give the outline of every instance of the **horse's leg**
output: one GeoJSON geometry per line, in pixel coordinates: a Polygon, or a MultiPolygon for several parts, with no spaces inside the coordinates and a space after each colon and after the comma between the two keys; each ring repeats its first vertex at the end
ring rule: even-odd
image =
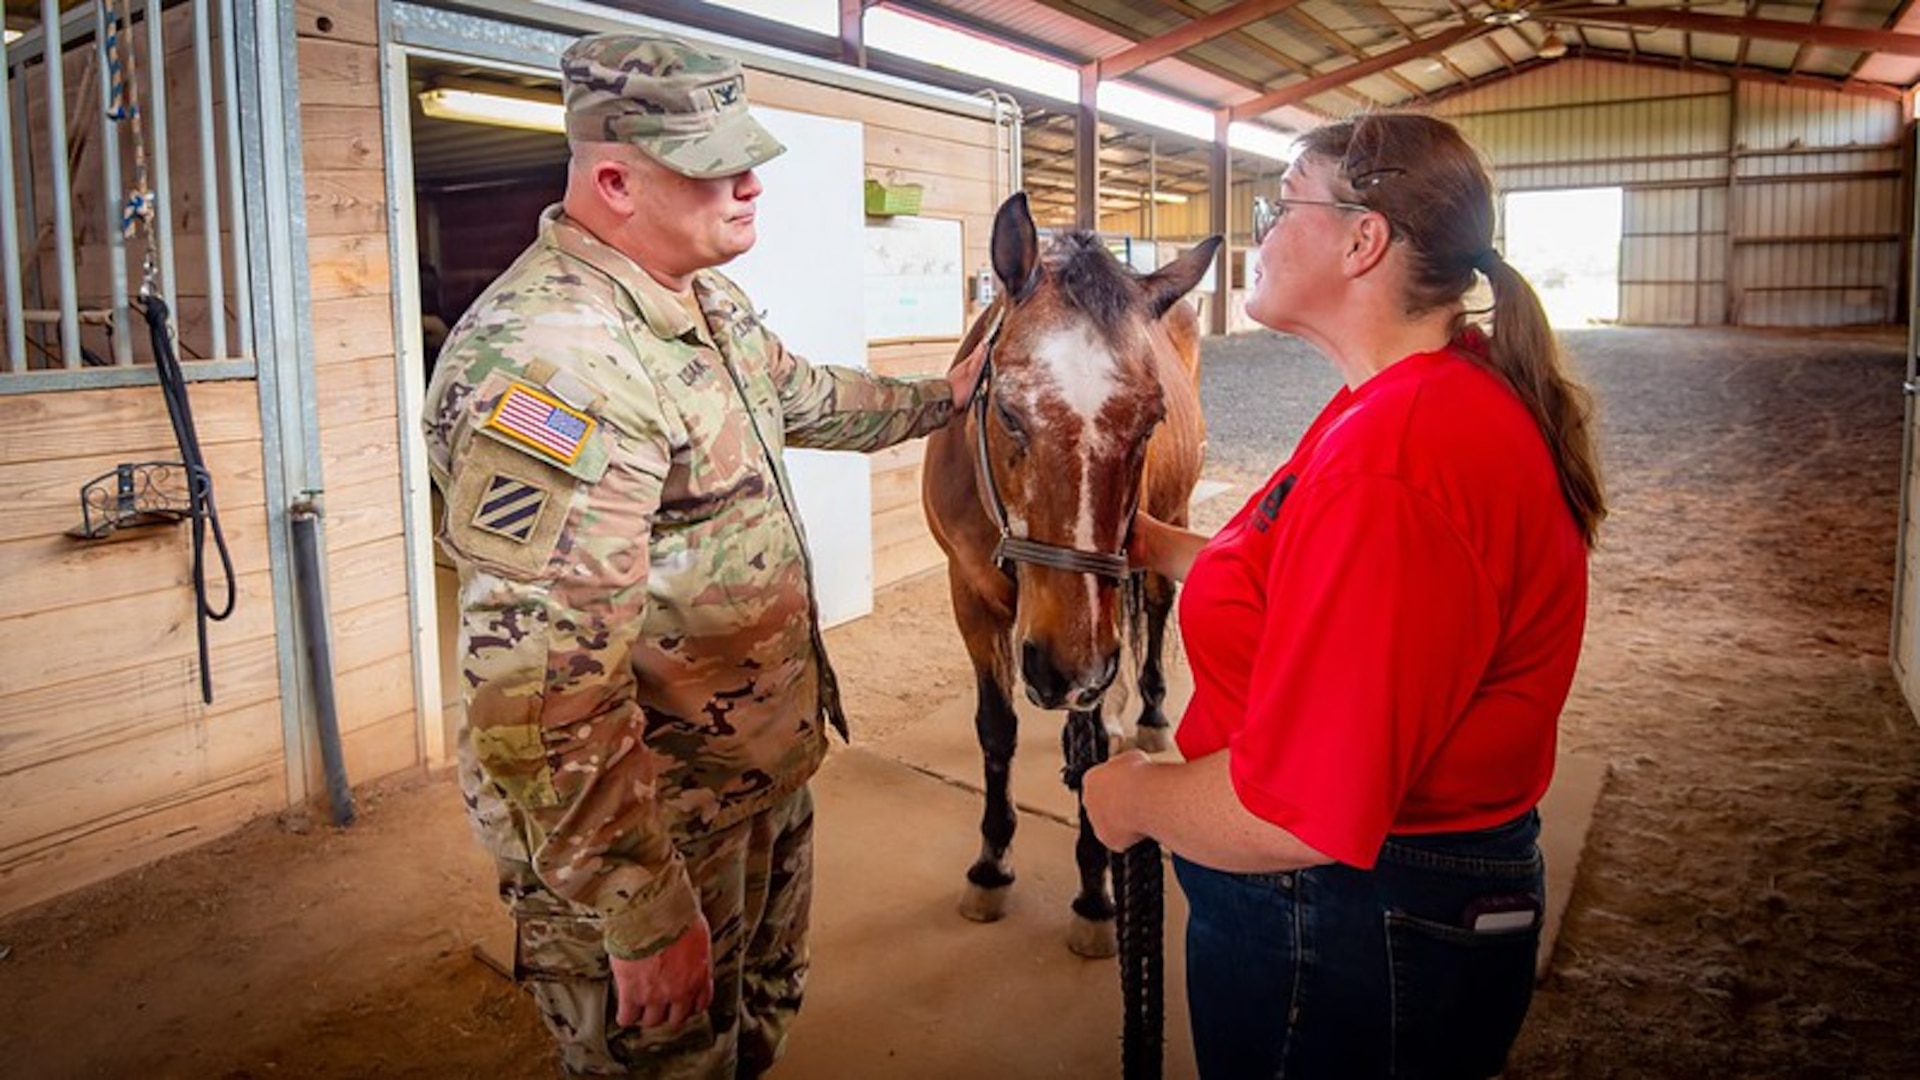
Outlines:
{"type": "Polygon", "coordinates": [[[1097,837],[1087,815],[1081,793],[1081,776],[1085,769],[1108,758],[1108,736],[1098,707],[1090,711],[1070,711],[1062,732],[1063,757],[1066,763],[1062,776],[1075,792],[1080,817],[1075,852],[1081,888],[1071,905],[1074,915],[1067,945],[1074,954],[1090,958],[1112,958],[1117,950],[1115,910],[1109,885],[1110,853],[1097,837]]]}
{"type": "Polygon", "coordinates": [[[1146,644],[1144,660],[1139,680],[1142,708],[1136,734],[1136,746],[1149,753],[1159,753],[1173,748],[1169,719],[1162,708],[1168,688],[1163,666],[1165,633],[1175,595],[1173,582],[1160,574],[1146,573],[1142,585],[1146,622],[1146,644]]]}
{"type": "Polygon", "coordinates": [[[980,826],[982,841],[981,853],[966,873],[969,884],[960,903],[960,913],[975,921],[995,921],[1005,913],[1009,889],[1015,878],[1008,856],[1016,825],[1016,815],[1009,790],[1010,770],[1017,740],[1017,718],[1005,693],[989,671],[977,675],[976,732],[984,760],[985,800],[980,826]]]}
{"type": "Polygon", "coordinates": [[[958,907],[963,916],[976,921],[994,921],[1003,916],[1014,875],[1008,857],[1017,822],[1008,782],[1017,740],[1017,718],[1006,690],[1006,673],[1010,671],[1007,612],[975,591],[964,574],[950,564],[949,580],[956,621],[976,673],[976,734],[983,756],[985,798],[980,827],[982,844],[979,856],[967,872],[968,885],[958,907]]]}

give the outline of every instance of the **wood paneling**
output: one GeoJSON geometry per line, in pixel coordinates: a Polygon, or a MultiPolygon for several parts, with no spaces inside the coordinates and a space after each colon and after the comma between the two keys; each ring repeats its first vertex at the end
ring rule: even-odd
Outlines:
{"type": "Polygon", "coordinates": [[[0,912],[10,912],[213,840],[257,816],[285,807],[287,796],[282,767],[277,763],[260,763],[241,772],[182,789],[153,804],[132,808],[105,819],[76,821],[59,832],[0,852],[0,912]]]}
{"type": "Polygon", "coordinates": [[[326,236],[366,234],[377,231],[383,238],[387,210],[384,175],[376,169],[364,171],[320,170],[310,166],[304,174],[309,236],[326,236]]]}
{"type": "Polygon", "coordinates": [[[376,49],[363,44],[304,37],[298,43],[299,80],[302,106],[354,106],[377,110],[380,102],[380,73],[376,49]]]}
{"type": "Polygon", "coordinates": [[[319,300],[313,304],[311,312],[316,365],[323,380],[329,379],[342,362],[371,357],[382,358],[391,369],[394,364],[394,332],[391,299],[388,295],[372,294],[319,300]]]}
{"type": "Polygon", "coordinates": [[[215,657],[215,702],[209,706],[201,701],[196,661],[188,655],[142,664],[133,670],[110,672],[0,697],[0,778],[46,762],[68,757],[108,755],[127,739],[187,724],[224,723],[224,716],[278,700],[277,649],[270,635],[223,646],[215,657]]]}
{"type": "MultiPolygon", "coordinates": [[[[79,495],[82,485],[115,469],[121,462],[178,461],[180,453],[170,441],[93,454],[95,440],[89,438],[83,452],[69,458],[0,464],[0,570],[23,577],[32,572],[37,560],[21,556],[17,562],[6,545],[23,540],[49,540],[43,556],[67,557],[52,541],[73,544],[63,533],[81,522],[79,495]]],[[[265,502],[258,441],[219,442],[202,442],[203,454],[213,485],[223,525],[245,529],[255,527],[241,522],[244,515],[256,515],[265,502]]],[[[83,600],[91,594],[83,590],[72,595],[83,600]]],[[[0,611],[9,610],[6,602],[0,600],[0,611]]],[[[101,550],[115,550],[111,543],[101,550]]]]}

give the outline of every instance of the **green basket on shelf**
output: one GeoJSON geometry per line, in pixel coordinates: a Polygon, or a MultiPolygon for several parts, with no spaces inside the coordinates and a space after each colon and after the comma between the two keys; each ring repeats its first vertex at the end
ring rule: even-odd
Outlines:
{"type": "Polygon", "coordinates": [[[919,213],[922,203],[923,185],[915,184],[887,185],[868,178],[864,183],[865,213],[872,216],[914,215],[919,213]]]}

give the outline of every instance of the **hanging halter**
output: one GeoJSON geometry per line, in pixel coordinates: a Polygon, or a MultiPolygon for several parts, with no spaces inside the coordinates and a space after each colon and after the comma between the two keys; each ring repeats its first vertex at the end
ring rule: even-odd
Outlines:
{"type": "Polygon", "coordinates": [[[1125,581],[1131,572],[1125,553],[1106,553],[1048,544],[1012,535],[1006,508],[995,481],[987,437],[987,406],[991,391],[994,351],[1007,308],[1002,307],[988,330],[982,367],[969,403],[975,420],[977,468],[981,481],[983,500],[999,532],[999,537],[992,555],[993,562],[1011,577],[1014,562],[1025,562],[1049,568],[1125,581]]]}

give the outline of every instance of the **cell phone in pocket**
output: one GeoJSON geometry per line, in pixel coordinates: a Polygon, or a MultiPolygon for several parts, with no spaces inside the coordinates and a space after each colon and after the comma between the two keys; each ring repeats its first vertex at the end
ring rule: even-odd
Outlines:
{"type": "Polygon", "coordinates": [[[1542,910],[1541,898],[1531,893],[1494,893],[1476,897],[1463,908],[1461,926],[1478,933],[1496,933],[1530,929],[1539,921],[1542,910]]]}

